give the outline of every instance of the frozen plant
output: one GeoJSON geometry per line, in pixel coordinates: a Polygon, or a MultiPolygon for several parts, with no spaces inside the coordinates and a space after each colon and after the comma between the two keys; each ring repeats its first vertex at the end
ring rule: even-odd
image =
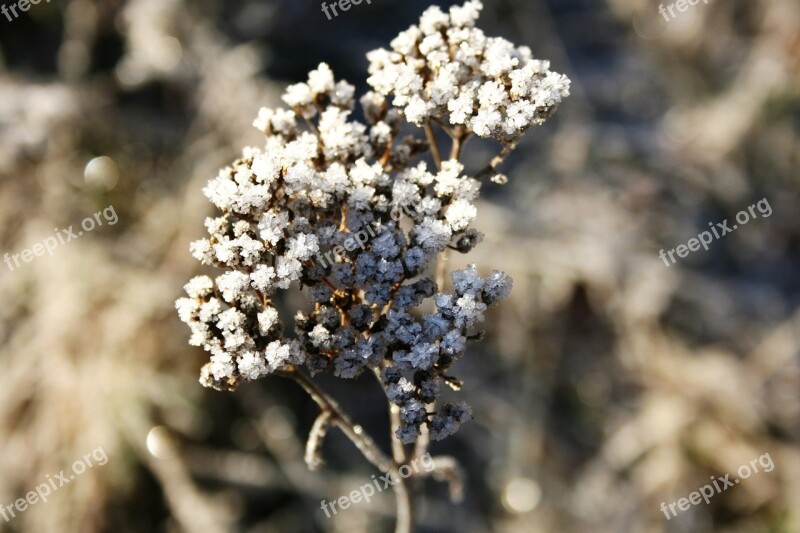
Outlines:
{"type": "MultiPolygon", "coordinates": [[[[176,301],[180,317],[191,329],[190,343],[210,352],[210,362],[202,368],[200,383],[221,390],[231,390],[241,383],[274,374],[295,379],[322,408],[308,442],[307,463],[318,467],[321,442],[329,426],[338,426],[374,465],[397,480],[398,514],[397,531],[410,531],[412,524],[409,485],[398,472],[400,466],[427,453],[428,442],[449,436],[473,416],[468,404],[440,402],[444,388],[460,389],[451,367],[464,355],[469,341],[481,337],[477,329],[488,309],[508,297],[513,280],[498,270],[482,276],[475,265],[450,273],[450,290],[445,285],[444,259],[449,250],[467,254],[483,237],[473,226],[477,215],[475,203],[484,179],[505,182],[497,169],[524,133],[550,116],[569,93],[569,79],[549,70],[548,61],[534,59],[529,49],[486,35],[474,25],[483,4],[473,0],[444,12],[438,6],[427,9],[418,23],[394,38],[389,49],[368,53],[371,91],[360,98],[366,124],[353,119],[354,86],[337,79],[325,63],[309,74],[308,81],[288,87],[283,98],[287,109],[261,109],[253,125],[267,136],[264,148],[246,148],[241,157],[211,180],[203,191],[221,213],[205,222],[210,236],[190,244],[191,253],[202,263],[224,271],[215,278],[200,275],[185,285],[187,296],[176,301]],[[386,392],[393,431],[391,458],[311,379],[322,371],[347,380],[366,372],[374,375],[386,392]],[[498,140],[503,148],[484,168],[470,175],[459,160],[464,143],[473,136],[498,140]],[[298,286],[309,298],[308,308],[297,310],[288,329],[273,303],[275,293],[298,286]],[[449,135],[449,157],[443,159],[435,130],[449,135]],[[421,313],[416,309],[432,298],[431,312],[421,313]],[[403,128],[423,134],[400,135],[403,128]]],[[[458,465],[451,458],[438,457],[435,471],[457,488],[458,465]]]]}

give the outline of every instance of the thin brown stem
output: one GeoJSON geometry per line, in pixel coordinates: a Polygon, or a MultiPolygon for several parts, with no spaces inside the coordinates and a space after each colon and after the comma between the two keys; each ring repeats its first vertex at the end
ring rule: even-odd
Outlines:
{"type": "MultiPolygon", "coordinates": [[[[397,431],[401,426],[400,407],[389,401],[387,395],[387,401],[389,404],[390,426],[390,440],[393,458],[395,465],[398,469],[408,462],[408,453],[406,448],[397,436],[397,431]]],[[[408,500],[409,527],[413,527],[413,510],[414,504],[411,492],[411,482],[406,485],[408,500]]],[[[380,369],[374,368],[373,372],[382,388],[383,388],[383,383],[380,376],[380,369]]],[[[400,531],[400,516],[398,513],[398,521],[396,533],[400,531]]]]}
{"type": "Polygon", "coordinates": [[[437,290],[441,292],[443,289],[446,277],[446,265],[448,258],[448,250],[444,249],[440,254],[437,259],[436,270],[436,278],[437,290]]]}
{"type": "Polygon", "coordinates": [[[482,169],[475,174],[474,178],[479,179],[486,176],[491,176],[497,172],[497,168],[508,156],[516,147],[520,139],[519,137],[504,145],[503,149],[482,169]]]}
{"type": "MultiPolygon", "coordinates": [[[[420,434],[415,443],[413,455],[413,459],[418,459],[427,453],[430,440],[430,431],[427,424],[422,424],[420,427],[420,434]]],[[[435,410],[435,402],[426,405],[426,411],[430,412],[435,410]]]]}
{"type": "Polygon", "coordinates": [[[338,427],[359,450],[366,459],[382,472],[389,474],[395,482],[392,486],[396,496],[397,506],[397,520],[395,533],[412,533],[413,523],[412,501],[408,481],[400,475],[398,466],[381,450],[370,436],[366,434],[361,426],[355,424],[333,398],[319,388],[315,382],[293,365],[278,372],[278,374],[291,379],[298,383],[311,397],[324,413],[329,413],[326,417],[330,424],[338,427]]]}
{"type": "Polygon", "coordinates": [[[380,164],[385,170],[391,158],[392,154],[392,147],[394,140],[390,138],[390,140],[379,161],[380,164]]]}
{"type": "MultiPolygon", "coordinates": [[[[448,250],[446,249],[441,252],[437,258],[436,267],[436,285],[439,292],[443,292],[446,276],[446,265],[448,257],[448,250]]],[[[420,429],[420,434],[415,444],[413,454],[413,458],[419,458],[426,454],[430,441],[429,429],[427,424],[423,424],[420,429]]],[[[435,402],[426,405],[426,410],[431,411],[435,410],[435,402]]]]}
{"type": "Polygon", "coordinates": [[[326,285],[334,292],[336,292],[338,289],[325,277],[323,277],[321,281],[326,285]]]}
{"type": "Polygon", "coordinates": [[[429,122],[425,122],[423,126],[430,148],[437,170],[441,170],[442,164],[442,160],[438,145],[435,138],[434,132],[432,126],[429,122]]]}
{"type": "Polygon", "coordinates": [[[300,106],[296,106],[294,109],[295,114],[298,116],[302,116],[307,126],[316,137],[320,138],[320,134],[319,130],[312,120],[304,116],[302,110],[300,106]]]}
{"type": "Polygon", "coordinates": [[[464,143],[468,139],[470,132],[466,130],[463,125],[458,125],[454,130],[452,137],[453,137],[453,142],[451,148],[450,160],[451,159],[459,160],[464,143]]]}
{"type": "Polygon", "coordinates": [[[308,437],[304,459],[307,465],[310,470],[318,470],[324,463],[321,454],[323,442],[330,424],[331,412],[326,410],[322,410],[313,425],[308,437]]]}
{"type": "MultiPolygon", "coordinates": [[[[395,434],[401,425],[400,412],[400,407],[389,401],[387,396],[387,401],[389,404],[390,426],[390,439],[392,450],[393,460],[398,467],[406,463],[408,458],[406,450],[402,443],[395,434]]],[[[381,369],[375,368],[373,372],[382,388],[384,387],[380,375],[381,369]]]]}
{"type": "Polygon", "coordinates": [[[397,436],[397,430],[401,427],[400,407],[392,403],[389,408],[391,428],[390,441],[391,439],[393,457],[395,462],[398,466],[405,464],[407,461],[407,453],[403,444],[397,436]]]}
{"type": "Polygon", "coordinates": [[[464,495],[465,473],[463,468],[453,456],[437,456],[432,458],[433,464],[433,468],[428,472],[427,470],[424,475],[428,475],[439,481],[447,482],[451,501],[457,503],[462,501],[464,495]]]}
{"type": "Polygon", "coordinates": [[[449,126],[440,119],[436,118],[434,118],[435,121],[442,129],[446,133],[452,138],[454,135],[454,128],[449,127],[449,126]]]}
{"type": "Polygon", "coordinates": [[[290,367],[286,370],[280,371],[279,374],[294,380],[306,391],[322,410],[330,413],[330,423],[340,428],[343,432],[372,464],[384,472],[390,472],[394,466],[392,462],[369,436],[365,434],[360,426],[354,424],[347,414],[343,411],[336,401],[319,388],[316,383],[295,367],[290,367]]]}

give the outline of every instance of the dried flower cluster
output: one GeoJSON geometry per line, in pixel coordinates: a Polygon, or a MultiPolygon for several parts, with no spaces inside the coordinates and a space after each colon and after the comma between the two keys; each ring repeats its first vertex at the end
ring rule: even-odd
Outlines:
{"type": "Polygon", "coordinates": [[[244,380],[254,380],[281,369],[304,366],[312,375],[324,371],[349,380],[368,370],[378,376],[400,415],[396,435],[403,443],[413,443],[425,428],[435,440],[451,435],[471,414],[467,404],[445,404],[430,412],[444,384],[456,387],[458,382],[446,374],[466,350],[472,332],[488,308],[509,296],[512,280],[499,270],[481,278],[475,266],[451,273],[453,291],[445,291],[429,273],[449,248],[466,254],[483,238],[472,226],[481,182],[467,175],[457,158],[461,144],[472,134],[496,138],[508,146],[526,130],[548,117],[568,92],[569,80],[547,70],[547,62],[532,60],[530,51],[498,38],[486,38],[474,25],[482,3],[471,1],[446,13],[435,7],[425,12],[420,22],[392,41],[393,51],[380,50],[369,53],[372,91],[360,99],[367,124],[350,119],[355,106],[353,85],[337,80],[325,63],[309,74],[308,82],[289,86],[284,96],[287,109],[262,109],[253,124],[267,135],[264,149],[246,148],[241,157],[209,183],[203,191],[222,214],[205,222],[210,236],[191,244],[191,252],[201,263],[225,270],[214,279],[200,275],[186,285],[187,296],[176,303],[181,318],[192,330],[190,343],[210,351],[211,361],[202,370],[201,383],[219,389],[231,389],[244,380]],[[271,299],[277,291],[299,286],[310,300],[309,308],[295,314],[291,339],[271,299]],[[453,139],[452,158],[441,162],[430,122],[438,122],[453,139]],[[405,120],[426,127],[427,140],[414,137],[398,138],[405,120]],[[414,312],[424,300],[434,299],[430,313],[414,312]],[[418,157],[430,151],[437,166],[434,170],[418,157]],[[355,247],[351,236],[358,232],[371,238],[355,247]],[[410,215],[404,220],[395,215],[403,210],[410,215]]]}
{"type": "Polygon", "coordinates": [[[528,47],[515,48],[511,42],[499,37],[486,37],[480,29],[474,27],[482,6],[480,0],[472,0],[459,7],[452,7],[448,15],[435,6],[423,13],[419,26],[413,26],[396,37],[391,43],[392,50],[379,49],[368,53],[370,76],[367,81],[380,95],[394,95],[393,105],[401,108],[407,120],[417,126],[431,120],[440,120],[453,125],[463,125],[482,138],[494,138],[505,143],[517,138],[534,125],[541,124],[554,112],[561,100],[569,94],[569,81],[566,76],[549,71],[549,61],[534,60],[528,47]]]}

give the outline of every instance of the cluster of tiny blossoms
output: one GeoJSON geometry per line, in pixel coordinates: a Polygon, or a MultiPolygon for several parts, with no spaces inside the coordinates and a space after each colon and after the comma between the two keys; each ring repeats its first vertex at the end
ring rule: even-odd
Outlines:
{"type": "Polygon", "coordinates": [[[480,134],[513,136],[546,117],[566,92],[564,78],[552,79],[544,63],[531,61],[529,52],[508,47],[503,40],[485,39],[473,25],[481,2],[474,1],[451,9],[449,17],[433,7],[424,14],[419,28],[413,27],[393,42],[396,52],[372,52],[371,81],[375,90],[360,98],[367,124],[350,119],[355,106],[354,87],[336,79],[325,63],[309,74],[308,82],[289,86],[283,98],[287,109],[261,109],[253,125],[266,134],[265,148],[246,148],[240,158],[209,182],[203,192],[222,214],[205,222],[210,237],[191,243],[191,252],[201,263],[224,270],[218,277],[197,276],[184,287],[188,295],[175,303],[181,319],[191,327],[190,344],[203,347],[212,356],[201,372],[201,384],[228,391],[243,381],[255,380],[282,369],[305,367],[312,375],[324,371],[349,380],[368,370],[380,378],[390,401],[399,406],[401,422],[395,433],[403,443],[414,443],[425,423],[434,441],[449,436],[472,415],[466,403],[440,405],[431,413],[444,384],[457,388],[458,382],[447,373],[464,352],[486,310],[508,296],[513,282],[499,270],[482,278],[474,265],[451,273],[452,292],[444,291],[428,274],[447,248],[468,253],[483,237],[472,227],[481,182],[464,174],[464,167],[454,158],[432,168],[417,158],[431,147],[422,139],[398,137],[404,118],[415,124],[448,108],[451,120],[480,134]],[[289,336],[273,300],[277,291],[298,287],[308,296],[309,306],[292,317],[294,334],[289,336]],[[375,236],[358,249],[345,244],[358,231],[375,236]],[[416,206],[403,221],[391,215],[410,205],[416,206]],[[416,310],[427,299],[434,300],[429,313],[416,310]],[[395,92],[393,106],[385,98],[395,92]],[[334,261],[318,261],[323,254],[334,261]]]}
{"type": "Polygon", "coordinates": [[[436,7],[429,8],[421,17],[420,24],[401,33],[391,43],[392,50],[381,49],[370,52],[368,58],[370,62],[368,83],[379,93],[394,96],[392,104],[400,108],[409,122],[419,125],[431,120],[445,119],[452,125],[463,125],[482,138],[493,138],[506,143],[516,139],[534,125],[539,125],[555,111],[562,99],[569,94],[570,81],[566,76],[549,71],[549,61],[533,59],[529,47],[516,47],[510,42],[500,37],[486,37],[480,29],[474,27],[482,6],[481,0],[471,0],[460,6],[451,7],[449,14],[436,7]]]}

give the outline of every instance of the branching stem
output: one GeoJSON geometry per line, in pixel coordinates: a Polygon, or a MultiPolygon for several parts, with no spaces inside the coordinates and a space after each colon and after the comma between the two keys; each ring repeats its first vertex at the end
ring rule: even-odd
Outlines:
{"type": "Polygon", "coordinates": [[[395,533],[411,533],[413,525],[412,502],[408,483],[399,473],[398,465],[383,452],[369,435],[365,433],[362,427],[354,423],[333,398],[319,388],[318,385],[296,367],[291,366],[277,373],[298,383],[311,397],[323,412],[329,415],[325,417],[327,422],[340,428],[345,435],[359,450],[366,459],[382,472],[389,474],[395,482],[393,486],[397,502],[397,520],[395,533]]]}
{"type": "Polygon", "coordinates": [[[518,137],[503,146],[503,149],[482,169],[475,174],[474,178],[479,179],[486,176],[491,176],[497,172],[497,168],[508,156],[516,147],[519,142],[520,138],[518,137]]]}

